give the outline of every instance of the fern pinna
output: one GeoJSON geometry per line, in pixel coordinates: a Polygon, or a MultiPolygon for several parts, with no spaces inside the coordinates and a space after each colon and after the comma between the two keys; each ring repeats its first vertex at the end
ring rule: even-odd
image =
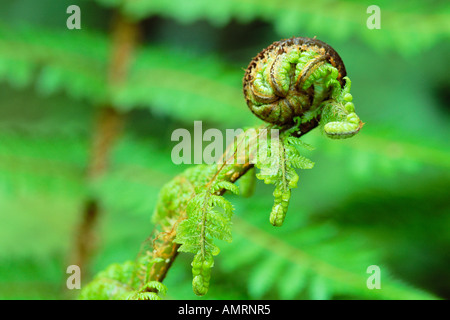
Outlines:
{"type": "MultiPolygon", "coordinates": [[[[214,240],[232,241],[231,220],[234,206],[222,196],[227,190],[238,195],[239,189],[234,183],[241,177],[254,174],[252,168],[258,168],[257,178],[275,186],[273,194],[274,202],[269,218],[270,224],[281,227],[286,216],[292,189],[297,187],[298,175],[295,169],[311,169],[315,163],[301,155],[301,148],[313,149],[301,140],[302,135],[319,126],[326,136],[333,139],[341,139],[354,136],[363,125],[355,111],[350,90],[351,83],[341,59],[335,50],[325,43],[314,38],[293,38],[274,43],[257,55],[249,64],[243,82],[244,95],[251,112],[269,124],[248,129],[235,139],[217,164],[195,166],[176,177],[162,188],[153,216],[156,229],[151,248],[136,261],[112,266],[102,272],[82,291],[81,298],[90,299],[159,299],[166,289],[162,282],[179,251],[195,254],[192,262],[193,290],[196,295],[205,295],[209,288],[214,258],[220,251],[214,240]]],[[[248,184],[255,180],[250,178],[243,179],[242,187],[245,193],[252,188],[248,184]]]]}

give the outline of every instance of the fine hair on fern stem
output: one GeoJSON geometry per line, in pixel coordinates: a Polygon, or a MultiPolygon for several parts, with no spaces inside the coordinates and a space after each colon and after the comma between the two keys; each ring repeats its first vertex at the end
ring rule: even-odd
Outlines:
{"type": "Polygon", "coordinates": [[[188,169],[166,184],[160,192],[153,216],[156,230],[152,251],[148,251],[134,263],[134,273],[139,272],[145,274],[138,277],[129,276],[129,265],[117,267],[116,272],[102,273],[83,292],[82,297],[92,297],[92,290],[100,290],[102,297],[116,298],[127,297],[137,299],[155,299],[166,291],[161,283],[179,251],[195,254],[192,262],[193,290],[196,295],[205,295],[209,289],[214,258],[220,251],[214,240],[232,241],[231,220],[234,209],[230,201],[222,196],[226,192],[239,193],[239,187],[233,183],[247,174],[253,174],[253,166],[260,170],[255,177],[274,186],[274,203],[269,215],[270,224],[278,227],[283,225],[288,209],[292,189],[296,188],[299,178],[296,169],[311,169],[315,163],[301,155],[301,149],[314,149],[300,139],[303,135],[319,126],[327,137],[334,139],[348,138],[357,134],[363,125],[356,113],[350,92],[351,80],[347,77],[343,62],[335,50],[323,42],[314,38],[293,38],[275,42],[260,53],[250,62],[243,79],[243,92],[249,109],[267,124],[251,128],[241,134],[225,151],[220,162],[208,165],[201,164],[188,169]],[[124,272],[128,277],[127,282],[113,293],[105,284],[112,279],[121,283],[126,279],[124,272]]]}

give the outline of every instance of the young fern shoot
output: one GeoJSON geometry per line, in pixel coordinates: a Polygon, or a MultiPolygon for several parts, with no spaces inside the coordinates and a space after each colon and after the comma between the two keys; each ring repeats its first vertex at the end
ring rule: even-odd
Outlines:
{"type": "Polygon", "coordinates": [[[248,194],[255,177],[253,167],[258,168],[257,178],[275,186],[273,194],[274,201],[269,220],[272,225],[281,226],[285,219],[291,195],[291,189],[296,188],[299,178],[296,169],[311,169],[315,164],[300,154],[301,148],[312,150],[310,146],[301,141],[302,136],[319,125],[326,136],[333,139],[341,139],[354,136],[363,126],[355,111],[350,92],[351,81],[347,76],[344,64],[335,50],[323,42],[314,38],[292,38],[274,43],[260,53],[250,62],[243,80],[243,91],[249,109],[268,125],[247,129],[227,150],[219,164],[199,165],[189,169],[166,184],[161,190],[153,217],[156,228],[151,250],[135,262],[118,265],[99,274],[94,281],[83,290],[81,298],[98,299],[158,299],[167,289],[161,284],[179,251],[195,254],[192,262],[193,290],[196,295],[205,295],[209,288],[214,259],[220,250],[214,240],[232,241],[231,221],[234,206],[222,195],[227,191],[238,194],[239,189],[234,183],[245,175],[250,175],[242,185],[243,192],[248,194]]]}
{"type": "Polygon", "coordinates": [[[196,254],[192,263],[193,283],[193,290],[198,295],[204,295],[208,291],[211,274],[211,269],[214,265],[213,256],[217,255],[220,250],[214,243],[214,239],[223,240],[231,242],[232,238],[231,229],[231,217],[233,213],[233,207],[231,203],[219,194],[223,189],[238,194],[238,187],[230,182],[223,180],[222,172],[213,178],[206,186],[197,190],[196,195],[188,204],[187,209],[188,218],[180,223],[177,229],[177,235],[174,242],[180,244],[179,252],[188,252],[196,254]]]}

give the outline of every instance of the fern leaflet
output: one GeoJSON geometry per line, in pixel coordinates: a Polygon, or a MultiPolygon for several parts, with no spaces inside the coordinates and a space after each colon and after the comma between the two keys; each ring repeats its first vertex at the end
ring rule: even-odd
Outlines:
{"type": "Polygon", "coordinates": [[[301,146],[311,150],[311,147],[293,136],[283,134],[279,139],[274,139],[274,137],[261,141],[259,145],[256,166],[261,171],[255,176],[267,184],[275,184],[275,189],[273,193],[274,197],[274,204],[270,216],[270,223],[275,226],[280,226],[283,224],[287,211],[291,194],[291,189],[296,188],[299,177],[294,168],[303,169],[310,169],[315,165],[312,161],[302,156],[299,152],[296,146],[301,146]]]}
{"type": "Polygon", "coordinates": [[[192,265],[193,281],[193,290],[198,295],[203,295],[207,293],[211,274],[211,269],[214,264],[213,256],[217,255],[220,251],[218,247],[214,244],[214,239],[223,240],[231,242],[232,238],[231,231],[231,219],[233,212],[233,207],[230,202],[218,194],[223,190],[227,190],[237,194],[238,192],[238,187],[230,182],[226,181],[220,181],[220,175],[214,177],[212,182],[203,187],[198,188],[196,194],[189,202],[187,206],[187,212],[188,218],[180,223],[177,229],[177,234],[175,242],[181,245],[178,251],[194,253],[195,255],[192,265]]]}

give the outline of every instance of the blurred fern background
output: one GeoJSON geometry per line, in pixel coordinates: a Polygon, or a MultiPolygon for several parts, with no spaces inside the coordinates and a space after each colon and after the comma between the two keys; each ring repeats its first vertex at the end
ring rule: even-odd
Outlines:
{"type": "MultiPolygon", "coordinates": [[[[108,264],[136,259],[141,244],[152,233],[151,217],[160,187],[188,167],[172,164],[170,133],[177,128],[193,128],[193,120],[203,120],[203,127],[242,128],[259,122],[247,109],[241,87],[245,67],[258,52],[276,40],[294,36],[315,36],[333,46],[343,59],[352,82],[352,92],[358,114],[366,125],[354,139],[332,142],[313,130],[304,140],[317,148],[306,155],[316,163],[314,170],[301,171],[299,188],[294,190],[285,226],[276,229],[267,222],[272,203],[272,188],[258,182],[252,198],[229,196],[236,208],[233,223],[233,243],[221,243],[222,252],[216,260],[210,291],[203,299],[450,299],[450,214],[449,70],[450,34],[450,3],[446,1],[423,1],[291,0],[281,1],[259,0],[105,0],[91,1],[17,0],[0,2],[0,299],[73,299],[79,292],[65,288],[68,264],[82,263],[83,285],[108,264]],[[81,30],[68,30],[66,8],[74,3],[81,7],[81,30]],[[377,264],[381,269],[381,290],[368,290],[366,267],[377,264]],[[381,30],[367,29],[367,7],[374,3],[381,8],[381,30]]],[[[167,276],[168,299],[198,299],[191,290],[191,255],[181,253],[167,276]]]]}

